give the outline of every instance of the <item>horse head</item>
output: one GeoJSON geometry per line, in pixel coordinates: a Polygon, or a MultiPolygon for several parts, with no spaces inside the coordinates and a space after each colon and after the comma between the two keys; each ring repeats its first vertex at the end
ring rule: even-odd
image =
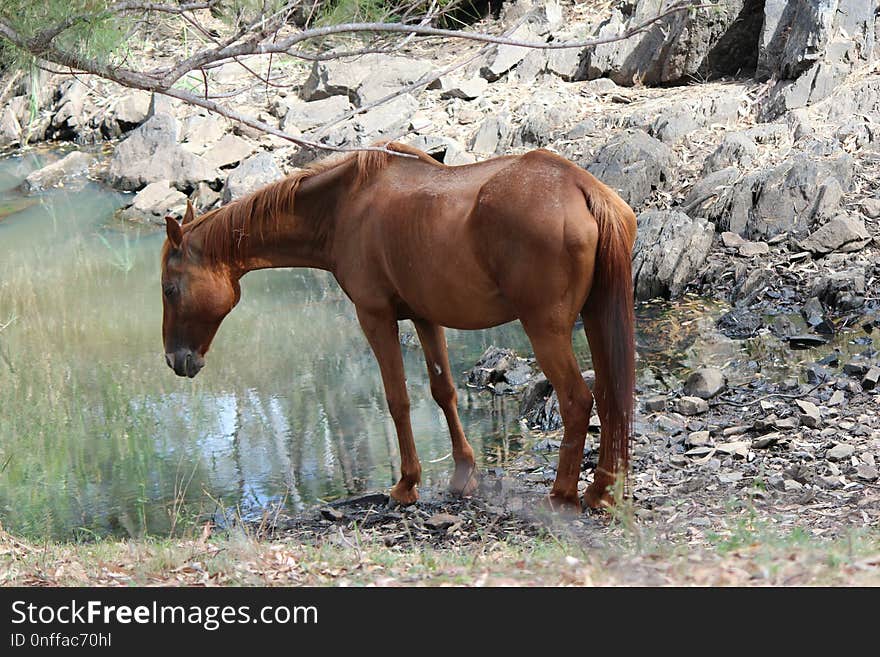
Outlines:
{"type": "Polygon", "coordinates": [[[166,217],[167,238],[162,252],[161,275],[163,298],[163,339],[166,362],[178,376],[194,377],[204,366],[205,356],[222,321],[240,299],[240,289],[237,277],[228,263],[213,262],[207,257],[188,226],[195,218],[192,205],[188,202],[182,225],[173,217],[166,217]]]}

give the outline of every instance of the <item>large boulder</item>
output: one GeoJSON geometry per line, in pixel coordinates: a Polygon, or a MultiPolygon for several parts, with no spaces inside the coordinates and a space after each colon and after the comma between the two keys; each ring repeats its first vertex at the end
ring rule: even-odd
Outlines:
{"type": "MultiPolygon", "coordinates": [[[[673,13],[627,39],[600,45],[585,51],[580,79],[608,77],[620,85],[631,86],[635,84],[655,85],[685,81],[694,78],[702,79],[735,73],[740,70],[754,69],[757,56],[753,43],[761,27],[762,15],[760,10],[761,0],[720,0],[711,7],[673,13]]],[[[647,20],[676,4],[678,0],[630,0],[619,3],[596,33],[595,37],[611,37],[647,20]]]]}
{"type": "Polygon", "coordinates": [[[750,173],[723,190],[718,201],[701,209],[702,215],[716,221],[719,230],[732,232],[753,240],[765,240],[787,232],[803,236],[815,225],[839,213],[843,190],[848,188],[852,173],[852,159],[845,155],[836,158],[814,159],[801,153],[774,167],[750,173]]]}
{"type": "Polygon", "coordinates": [[[351,110],[352,106],[347,96],[341,95],[336,95],[313,101],[303,101],[290,95],[280,103],[279,111],[283,111],[283,119],[280,128],[291,135],[303,135],[341,117],[351,110]]]}
{"type": "Polygon", "coordinates": [[[61,185],[70,178],[77,177],[84,177],[88,172],[89,167],[93,160],[92,155],[79,151],[74,151],[57,161],[29,174],[22,183],[22,189],[29,193],[37,192],[61,185]]]}
{"type": "Polygon", "coordinates": [[[865,0],[824,0],[820,2],[805,2],[801,0],[764,0],[764,22],[759,41],[758,74],[778,80],[762,108],[762,114],[766,117],[778,116],[791,109],[814,103],[828,96],[846,77],[854,69],[867,65],[872,59],[875,40],[874,16],[876,4],[865,0]]]}
{"type": "Polygon", "coordinates": [[[108,173],[108,182],[116,188],[128,191],[136,191],[153,182],[170,179],[173,185],[182,190],[193,188],[201,181],[215,180],[220,176],[204,159],[187,151],[177,143],[178,123],[170,114],[159,113],[131,132],[127,138],[118,145],[111,160],[108,173]]]}
{"type": "Polygon", "coordinates": [[[717,148],[706,159],[703,166],[703,175],[715,172],[730,166],[736,166],[743,169],[751,168],[753,161],[757,158],[758,152],[757,145],[749,136],[742,132],[727,133],[717,148]]]}
{"type": "Polygon", "coordinates": [[[18,119],[14,111],[9,107],[5,107],[0,114],[0,150],[19,145],[22,139],[22,129],[18,119]]]}
{"type": "Polygon", "coordinates": [[[270,154],[266,152],[260,152],[244,161],[229,173],[223,191],[223,204],[228,203],[233,200],[240,198],[265,186],[283,177],[283,174],[270,154]]]}
{"type": "Polygon", "coordinates": [[[121,217],[128,220],[159,225],[165,225],[164,217],[170,214],[178,214],[182,216],[186,206],[187,195],[172,187],[168,179],[151,183],[138,192],[133,199],[131,205],[122,210],[121,217]]]}
{"type": "Polygon", "coordinates": [[[672,211],[649,210],[639,214],[637,237],[633,252],[633,278],[636,298],[642,300],[658,297],[673,298],[680,296],[706,260],[712,244],[714,229],[710,223],[700,218],[693,219],[682,212],[672,211]]]}
{"type": "Polygon", "coordinates": [[[607,141],[599,150],[586,168],[601,181],[617,191],[630,206],[637,206],[644,202],[653,191],[663,186],[672,176],[675,160],[675,156],[669,147],[641,130],[636,129],[627,131],[607,141]]]}
{"type": "Polygon", "coordinates": [[[575,120],[578,115],[577,107],[570,102],[570,96],[566,93],[561,94],[548,91],[537,91],[531,98],[516,109],[516,113],[522,116],[522,121],[513,135],[512,146],[517,147],[522,146],[543,147],[553,141],[556,134],[575,120]]]}
{"type": "Polygon", "coordinates": [[[702,95],[696,99],[673,103],[665,103],[662,111],[652,108],[634,112],[628,119],[629,126],[643,129],[651,135],[666,143],[674,143],[697,130],[711,125],[728,124],[736,120],[741,102],[739,90],[735,87],[730,90],[725,90],[720,93],[702,95]]]}
{"type": "Polygon", "coordinates": [[[824,224],[799,243],[800,248],[805,251],[809,251],[818,257],[835,251],[846,252],[857,251],[864,247],[871,241],[871,237],[866,228],[864,222],[856,216],[843,214],[836,217],[824,224]]]}
{"type": "MultiPolygon", "coordinates": [[[[369,54],[358,57],[315,62],[311,72],[300,92],[301,97],[308,101],[318,100],[337,95],[345,95],[358,107],[377,100],[425,77],[434,70],[433,65],[428,61],[381,54],[369,54]]],[[[436,80],[427,88],[436,88],[440,85],[436,80]]]]}

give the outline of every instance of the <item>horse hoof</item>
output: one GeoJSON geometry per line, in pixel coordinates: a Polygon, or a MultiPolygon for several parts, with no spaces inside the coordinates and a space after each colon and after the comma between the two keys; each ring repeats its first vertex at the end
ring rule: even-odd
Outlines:
{"type": "Polygon", "coordinates": [[[591,484],[584,493],[584,504],[587,508],[595,510],[607,510],[613,506],[613,496],[606,486],[598,486],[591,484]]]}
{"type": "Polygon", "coordinates": [[[466,469],[460,470],[456,469],[455,473],[450,482],[448,489],[451,494],[461,497],[467,497],[472,495],[477,491],[479,484],[475,469],[471,466],[466,469]]]}
{"type": "Polygon", "coordinates": [[[580,515],[581,509],[580,503],[577,497],[565,496],[552,493],[541,501],[541,506],[546,510],[558,514],[572,517],[580,515]]]}
{"type": "Polygon", "coordinates": [[[399,482],[390,490],[390,495],[393,500],[399,504],[405,506],[413,504],[418,500],[418,492],[415,486],[403,484],[403,482],[399,482]]]}

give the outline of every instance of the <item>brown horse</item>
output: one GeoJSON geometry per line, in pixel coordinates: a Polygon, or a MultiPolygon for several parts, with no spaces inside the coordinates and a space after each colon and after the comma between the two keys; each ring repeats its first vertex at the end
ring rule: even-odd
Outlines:
{"type": "Polygon", "coordinates": [[[578,314],[582,316],[593,359],[602,433],[598,467],[584,502],[594,508],[611,501],[610,488],[619,474],[625,481],[628,465],[634,386],[634,329],[630,255],[636,232],[635,214],[617,194],[572,163],[543,149],[452,168],[413,148],[392,142],[387,147],[408,157],[367,150],[311,167],[196,219],[189,205],[182,225],[170,217],[162,255],[163,337],[167,362],[179,376],[196,376],[220,323],[240,299],[239,279],[251,270],[280,267],[313,267],[330,271],[355,305],[357,317],[377,359],[400,446],[401,476],[390,494],[404,505],[416,501],[421,471],[410,424],[408,395],[398,334],[398,320],[412,319],[425,354],[432,394],[448,420],[455,468],[449,489],[465,496],[476,488],[474,454],[460,423],[443,327],[480,330],[519,318],[532,344],[537,360],[558,394],[564,429],[556,480],[549,497],[553,507],[579,507],[577,487],[593,396],[581,376],[570,335],[578,314]]]}

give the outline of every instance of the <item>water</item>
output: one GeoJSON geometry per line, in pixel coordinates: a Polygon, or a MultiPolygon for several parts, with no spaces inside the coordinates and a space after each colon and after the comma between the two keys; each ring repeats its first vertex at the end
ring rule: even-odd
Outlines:
{"type": "MultiPolygon", "coordinates": [[[[6,530],[26,536],[58,539],[96,535],[133,536],[168,533],[220,506],[248,513],[279,501],[294,510],[319,501],[393,484],[399,472],[398,450],[377,367],[350,304],[329,274],[305,269],[252,272],[242,280],[243,300],[221,327],[203,372],[193,381],[177,378],[165,364],[161,340],[161,295],[158,256],[165,232],[120,224],[112,215],[126,197],[94,183],[24,199],[15,188],[28,172],[59,156],[55,153],[32,153],[0,160],[0,327],[0,396],[0,520],[6,530]]],[[[446,421],[432,399],[421,351],[416,340],[404,348],[414,431],[427,485],[445,485],[452,467],[446,421]]],[[[518,447],[517,400],[475,392],[459,388],[461,417],[482,466],[505,463],[518,447]]],[[[514,346],[528,353],[528,342],[517,323],[489,331],[449,333],[451,365],[457,373],[471,366],[490,343],[514,346]]],[[[403,332],[414,333],[409,322],[400,324],[403,332]]]]}

